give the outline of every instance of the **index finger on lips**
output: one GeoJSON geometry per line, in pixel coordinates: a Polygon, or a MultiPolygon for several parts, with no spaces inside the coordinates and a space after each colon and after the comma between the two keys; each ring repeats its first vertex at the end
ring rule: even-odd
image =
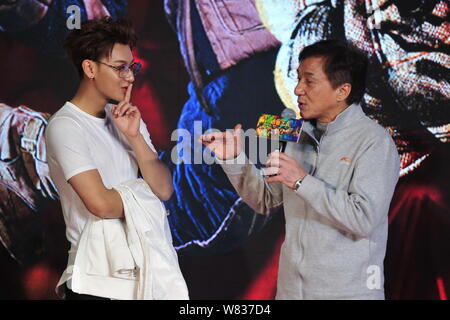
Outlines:
{"type": "Polygon", "coordinates": [[[127,88],[126,94],[125,96],[125,100],[126,102],[130,102],[132,88],[133,86],[133,84],[130,84],[127,88]]]}
{"type": "Polygon", "coordinates": [[[119,102],[117,105],[114,106],[113,114],[116,116],[119,116],[120,115],[120,111],[122,107],[126,102],[124,101],[119,102]]]}
{"type": "Polygon", "coordinates": [[[118,108],[118,115],[121,116],[129,109],[130,105],[129,103],[125,102],[121,104],[118,108]]]}

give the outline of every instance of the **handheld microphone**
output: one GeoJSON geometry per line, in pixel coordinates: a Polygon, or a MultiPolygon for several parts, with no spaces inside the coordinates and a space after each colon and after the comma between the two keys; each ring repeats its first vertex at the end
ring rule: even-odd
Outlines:
{"type": "MultiPolygon", "coordinates": [[[[299,119],[295,119],[296,113],[291,109],[285,108],[281,114],[281,116],[266,114],[261,115],[256,126],[256,133],[258,137],[260,137],[279,141],[279,151],[284,152],[288,141],[297,142],[300,136],[303,123],[303,120],[299,119]]],[[[268,177],[277,176],[273,174],[264,176],[268,177]]]]}

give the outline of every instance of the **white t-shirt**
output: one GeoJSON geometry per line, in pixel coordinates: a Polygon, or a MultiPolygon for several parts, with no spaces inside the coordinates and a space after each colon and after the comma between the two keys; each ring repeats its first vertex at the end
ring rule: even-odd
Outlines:
{"type": "MultiPolygon", "coordinates": [[[[66,227],[66,236],[71,245],[71,252],[75,251],[90,213],[78,195],[67,181],[75,175],[88,170],[97,169],[106,188],[110,188],[124,182],[138,177],[138,167],[134,152],[125,137],[116,127],[112,119],[111,111],[112,105],[105,105],[105,118],[95,117],[85,112],[70,102],[67,103],[51,117],[45,131],[47,158],[51,176],[56,186],[59,194],[66,227]]],[[[141,119],[140,131],[150,148],[156,153],[145,124],[141,119]]],[[[70,279],[70,271],[72,267],[70,260],[66,271],[62,278],[70,279]]]]}

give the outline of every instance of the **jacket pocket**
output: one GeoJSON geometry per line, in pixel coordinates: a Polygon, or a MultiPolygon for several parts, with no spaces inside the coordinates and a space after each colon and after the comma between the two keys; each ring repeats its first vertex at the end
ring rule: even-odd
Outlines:
{"type": "Polygon", "coordinates": [[[241,34],[248,31],[251,31],[263,28],[263,25],[259,17],[259,14],[255,5],[254,0],[212,0],[210,3],[217,17],[218,22],[227,30],[231,33],[236,33],[241,34]]]}

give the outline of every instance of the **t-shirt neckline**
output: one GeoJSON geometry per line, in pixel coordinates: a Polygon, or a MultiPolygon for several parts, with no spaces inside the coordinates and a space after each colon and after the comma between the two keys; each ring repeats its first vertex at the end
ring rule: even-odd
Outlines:
{"type": "MultiPolygon", "coordinates": [[[[106,115],[102,118],[96,117],[86,112],[71,102],[67,100],[66,104],[76,111],[88,118],[100,123],[105,123],[107,118],[106,119],[106,115]]],[[[106,110],[105,111],[106,113],[106,110]]]]}

